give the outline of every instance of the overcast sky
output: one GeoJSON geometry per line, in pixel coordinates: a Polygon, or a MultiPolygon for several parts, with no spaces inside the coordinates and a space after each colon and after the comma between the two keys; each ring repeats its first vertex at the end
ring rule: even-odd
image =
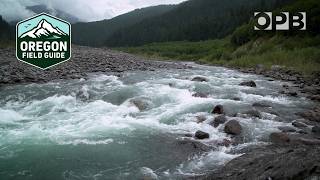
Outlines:
{"type": "Polygon", "coordinates": [[[186,0],[0,0],[0,14],[8,21],[12,21],[33,16],[31,15],[35,15],[24,7],[28,6],[44,4],[51,8],[55,9],[59,9],[75,16],[82,20],[87,21],[93,21],[112,18],[113,17],[133,10],[139,8],[156,5],[163,4],[176,4],[186,0]]]}

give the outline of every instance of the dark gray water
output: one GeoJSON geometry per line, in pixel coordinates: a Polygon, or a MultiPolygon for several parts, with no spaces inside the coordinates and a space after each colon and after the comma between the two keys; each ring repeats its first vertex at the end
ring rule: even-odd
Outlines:
{"type": "Polygon", "coordinates": [[[189,176],[203,174],[220,166],[239,155],[229,153],[232,149],[244,147],[251,144],[268,143],[268,136],[271,132],[278,131],[277,126],[290,125],[289,121],[295,118],[294,113],[308,108],[311,104],[307,99],[286,96],[278,93],[282,83],[278,81],[270,81],[266,78],[260,76],[244,74],[223,68],[201,66],[195,65],[196,69],[184,70],[159,70],[152,72],[127,72],[121,77],[109,76],[101,74],[92,74],[88,79],[72,80],[40,84],[19,85],[0,88],[0,179],[140,179],[147,176],[152,179],[181,179],[189,176]],[[214,146],[214,142],[232,138],[223,132],[223,124],[216,128],[207,124],[216,116],[209,113],[213,106],[219,104],[223,104],[229,116],[235,113],[252,108],[252,103],[261,101],[269,104],[273,107],[262,110],[262,119],[254,118],[237,117],[243,127],[243,144],[226,148],[217,146],[214,150],[204,153],[192,153],[188,147],[179,146],[177,142],[185,138],[183,134],[190,133],[200,130],[210,133],[210,138],[201,142],[214,146]],[[237,84],[246,80],[254,80],[257,84],[257,88],[244,87],[237,84]],[[142,101],[146,109],[141,111],[131,103],[133,99],[142,101]],[[207,77],[210,82],[194,82],[189,80],[198,75],[207,77]],[[191,96],[195,92],[210,93],[209,98],[196,98],[191,96]],[[208,119],[203,123],[197,124],[197,115],[204,115],[208,119]],[[233,101],[233,97],[239,97],[241,101],[233,101]],[[276,121],[281,117],[285,122],[276,121]]]}

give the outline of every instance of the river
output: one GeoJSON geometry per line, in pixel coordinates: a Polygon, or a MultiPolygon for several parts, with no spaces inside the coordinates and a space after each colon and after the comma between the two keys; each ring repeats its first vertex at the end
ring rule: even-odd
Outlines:
{"type": "Polygon", "coordinates": [[[180,179],[205,174],[221,166],[240,155],[237,150],[249,146],[269,143],[269,133],[279,131],[278,126],[291,126],[290,122],[296,117],[294,113],[305,110],[312,106],[312,102],[300,97],[290,97],[279,93],[283,83],[279,81],[272,81],[266,77],[241,73],[236,71],[220,67],[212,67],[193,64],[194,68],[184,70],[168,69],[160,69],[153,71],[127,71],[120,77],[94,73],[85,78],[74,80],[61,80],[43,84],[14,85],[0,88],[0,179],[50,179],[54,180],[63,179],[148,179],[180,179]],[[223,105],[227,114],[227,119],[237,119],[243,128],[239,144],[227,147],[216,145],[225,139],[231,140],[231,136],[223,132],[224,125],[215,128],[208,124],[217,116],[210,113],[213,107],[219,104],[223,105]],[[209,151],[197,151],[179,142],[193,139],[184,134],[193,134],[198,130],[210,133],[210,139],[196,140],[211,147],[209,151]],[[231,117],[236,113],[251,109],[254,102],[263,102],[272,106],[268,108],[258,108],[263,117],[257,118],[243,116],[231,117]],[[257,88],[239,86],[239,83],[248,80],[255,80],[257,88]],[[197,76],[205,76],[210,82],[195,82],[190,80],[197,76]],[[196,92],[209,93],[209,98],[198,98],[191,95],[196,92]],[[143,103],[143,109],[139,109],[133,104],[133,100],[137,100],[143,103]],[[197,123],[197,116],[204,116],[208,118],[202,123],[197,123]]]}

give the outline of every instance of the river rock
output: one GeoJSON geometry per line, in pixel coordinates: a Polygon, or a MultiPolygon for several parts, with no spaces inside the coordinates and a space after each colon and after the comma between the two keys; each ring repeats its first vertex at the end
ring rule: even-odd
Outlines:
{"type": "Polygon", "coordinates": [[[310,179],[318,179],[319,176],[320,158],[319,154],[320,150],[320,146],[309,146],[301,144],[299,145],[284,145],[273,144],[266,146],[258,146],[245,153],[241,156],[234,159],[229,162],[222,168],[210,173],[203,179],[226,180],[271,180],[294,179],[305,180],[310,179]]]}
{"type": "Polygon", "coordinates": [[[149,105],[150,104],[146,101],[141,99],[131,99],[130,102],[131,103],[137,107],[140,111],[144,111],[144,110],[148,109],[149,105]]]}
{"type": "Polygon", "coordinates": [[[272,65],[271,68],[272,71],[279,71],[285,68],[284,66],[276,65],[272,65]]]}
{"type": "Polygon", "coordinates": [[[257,107],[272,107],[270,105],[264,102],[256,102],[252,104],[252,106],[257,107]]]}
{"type": "Polygon", "coordinates": [[[79,99],[84,100],[82,101],[89,100],[90,99],[90,95],[87,91],[87,90],[82,89],[80,90],[76,93],[76,98],[79,99]]]}
{"type": "Polygon", "coordinates": [[[289,143],[290,142],[290,138],[289,137],[286,133],[280,132],[273,132],[275,133],[271,133],[269,137],[270,137],[271,142],[276,143],[274,144],[278,144],[289,143]]]}
{"type": "Polygon", "coordinates": [[[197,123],[201,123],[205,121],[207,119],[206,116],[202,115],[198,115],[200,116],[196,116],[197,122],[197,123]]]}
{"type": "Polygon", "coordinates": [[[295,113],[298,115],[302,117],[311,121],[318,122],[320,122],[320,112],[318,108],[315,108],[317,109],[306,111],[307,112],[303,112],[295,113]]]}
{"type": "Polygon", "coordinates": [[[212,112],[212,114],[224,114],[224,109],[222,105],[218,105],[216,106],[215,106],[212,112]]]}
{"type": "Polygon", "coordinates": [[[222,146],[228,147],[233,143],[231,141],[227,139],[223,139],[222,141],[217,143],[217,145],[222,146]]]}
{"type": "Polygon", "coordinates": [[[214,118],[214,120],[209,124],[212,126],[216,128],[217,127],[221,124],[224,124],[227,120],[227,118],[223,115],[221,115],[214,118]]]}
{"type": "Polygon", "coordinates": [[[244,81],[246,82],[242,82],[238,85],[243,86],[256,87],[256,83],[253,81],[244,81]]]}
{"type": "Polygon", "coordinates": [[[298,96],[298,93],[296,91],[292,91],[292,90],[287,93],[287,94],[291,96],[298,96]]]}
{"type": "Polygon", "coordinates": [[[224,132],[228,134],[237,135],[241,134],[242,130],[242,128],[239,122],[235,120],[232,120],[228,121],[225,125],[224,132]]]}
{"type": "Polygon", "coordinates": [[[298,138],[297,140],[296,138],[294,143],[302,144],[307,145],[320,145],[320,140],[312,138],[298,138]]]}
{"type": "Polygon", "coordinates": [[[301,129],[297,131],[297,133],[302,134],[308,134],[309,132],[305,129],[301,129]]]}
{"type": "Polygon", "coordinates": [[[195,77],[190,81],[201,82],[208,82],[209,80],[207,78],[198,76],[196,77],[195,77]]]}
{"type": "Polygon", "coordinates": [[[208,96],[208,94],[197,92],[191,95],[194,97],[203,98],[207,98],[208,96]]]}
{"type": "Polygon", "coordinates": [[[308,86],[304,87],[304,88],[302,92],[304,92],[315,95],[320,94],[320,87],[314,86],[308,86]]]}
{"type": "Polygon", "coordinates": [[[186,150],[188,154],[197,153],[207,152],[213,149],[213,148],[199,141],[191,139],[188,138],[188,139],[179,140],[177,143],[177,148],[181,149],[186,150]]]}
{"type": "Polygon", "coordinates": [[[316,101],[320,101],[320,95],[311,95],[313,96],[308,96],[309,99],[316,101]]]}
{"type": "Polygon", "coordinates": [[[262,118],[262,116],[260,112],[258,110],[252,109],[253,110],[248,110],[243,112],[242,114],[244,114],[250,117],[262,118]]]}
{"type": "Polygon", "coordinates": [[[296,132],[296,129],[292,128],[294,127],[286,126],[281,126],[277,128],[283,132],[296,132]]]}
{"type": "Polygon", "coordinates": [[[209,138],[209,134],[205,132],[201,131],[197,131],[195,134],[195,137],[198,139],[205,139],[209,138]]]}
{"type": "Polygon", "coordinates": [[[320,136],[320,126],[315,126],[313,127],[312,128],[312,132],[316,134],[319,134],[320,136]]]}
{"type": "Polygon", "coordinates": [[[292,125],[298,128],[303,128],[308,127],[306,124],[297,120],[296,120],[292,122],[292,125]]]}
{"type": "Polygon", "coordinates": [[[105,74],[118,76],[122,72],[135,70],[150,71],[160,69],[189,69],[193,67],[180,62],[170,62],[150,61],[149,59],[128,54],[127,53],[117,52],[104,48],[96,48],[73,45],[72,48],[73,55],[71,59],[66,62],[61,66],[56,66],[52,68],[45,70],[36,69],[28,65],[14,61],[17,58],[14,56],[15,48],[9,48],[7,53],[7,49],[0,48],[0,62],[1,66],[0,70],[0,84],[7,84],[28,83],[33,82],[37,83],[48,82],[53,80],[73,78],[85,78],[88,73],[97,72],[106,72],[105,74]],[[2,77],[6,77],[4,80],[2,77]]]}
{"type": "Polygon", "coordinates": [[[283,84],[282,87],[286,89],[290,88],[289,87],[289,85],[287,84],[283,84]]]}
{"type": "Polygon", "coordinates": [[[233,97],[232,100],[236,101],[240,101],[241,99],[238,97],[233,97]]]}

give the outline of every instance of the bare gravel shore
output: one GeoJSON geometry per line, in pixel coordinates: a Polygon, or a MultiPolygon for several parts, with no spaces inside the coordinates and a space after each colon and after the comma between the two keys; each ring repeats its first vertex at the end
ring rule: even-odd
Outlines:
{"type": "Polygon", "coordinates": [[[160,68],[168,68],[183,69],[191,67],[183,63],[169,62],[151,61],[132,55],[125,53],[117,52],[107,49],[86,47],[73,45],[72,48],[72,58],[68,61],[48,69],[49,70],[42,70],[21,62],[16,59],[15,54],[15,48],[0,49],[0,85],[7,84],[28,83],[32,82],[37,83],[41,83],[59,79],[74,79],[86,77],[87,73],[98,72],[103,72],[107,74],[113,74],[117,75],[122,72],[132,70],[151,71],[160,68]]]}

